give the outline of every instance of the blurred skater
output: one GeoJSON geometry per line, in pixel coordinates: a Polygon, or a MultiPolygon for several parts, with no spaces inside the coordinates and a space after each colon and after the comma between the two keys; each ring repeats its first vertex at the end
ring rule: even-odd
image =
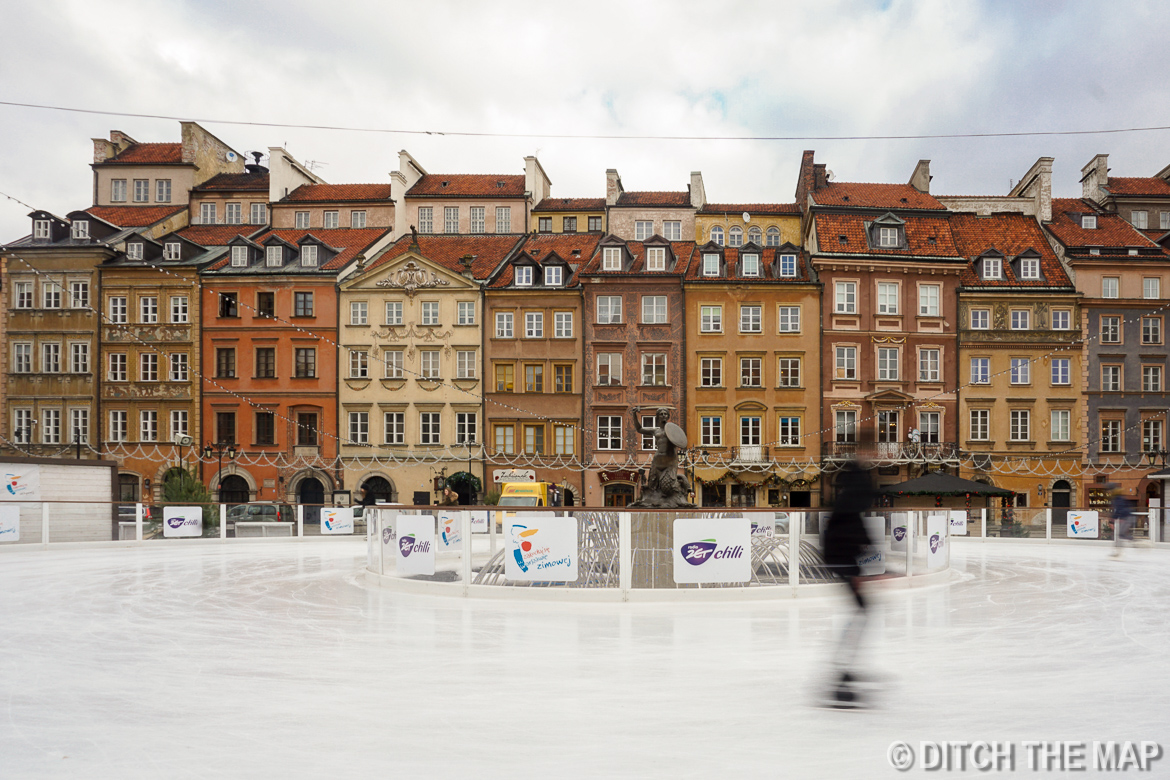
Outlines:
{"type": "Polygon", "coordinates": [[[1124,548],[1133,542],[1133,530],[1135,521],[1134,512],[1136,502],[1125,497],[1120,491],[1120,485],[1113,485],[1114,495],[1112,500],[1111,509],[1114,525],[1114,549],[1110,556],[1116,559],[1121,558],[1124,548]]]}
{"type": "Polygon", "coordinates": [[[832,659],[832,677],[827,704],[840,708],[854,708],[862,705],[858,695],[857,657],[862,636],[868,620],[867,602],[863,594],[858,559],[873,543],[862,521],[862,515],[870,509],[875,499],[875,490],[868,465],[855,458],[846,462],[837,477],[835,503],[824,531],[823,548],[824,558],[834,575],[849,587],[856,607],[840,637],[832,659]]]}

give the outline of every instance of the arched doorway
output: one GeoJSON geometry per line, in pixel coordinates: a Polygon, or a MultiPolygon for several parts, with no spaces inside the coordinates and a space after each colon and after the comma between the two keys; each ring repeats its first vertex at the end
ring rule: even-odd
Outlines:
{"type": "Polygon", "coordinates": [[[298,487],[298,502],[304,506],[304,522],[319,523],[321,505],[325,503],[325,491],[324,486],[320,480],[310,476],[302,480],[298,487]]]}
{"type": "Polygon", "coordinates": [[[625,507],[634,500],[634,485],[626,483],[609,483],[604,486],[604,506],[609,507],[625,507]]]}
{"type": "Polygon", "coordinates": [[[575,506],[575,495],[570,487],[567,486],[562,489],[562,506],[575,506]]]}
{"type": "Polygon", "coordinates": [[[1071,483],[1066,480],[1058,480],[1052,484],[1051,491],[1052,519],[1054,527],[1065,525],[1068,510],[1071,505],[1071,483]]]}
{"type": "Polygon", "coordinates": [[[119,500],[123,502],[139,502],[139,479],[137,475],[124,473],[119,475],[118,479],[119,487],[119,500]]]}
{"type": "Polygon", "coordinates": [[[250,493],[247,481],[241,476],[233,474],[224,477],[220,480],[218,502],[228,504],[238,504],[247,503],[250,499],[250,493]]]}
{"type": "Polygon", "coordinates": [[[360,501],[363,489],[372,493],[374,500],[382,502],[395,503],[397,502],[396,492],[390,481],[383,477],[375,475],[367,478],[360,486],[358,494],[358,498],[360,501]]]}

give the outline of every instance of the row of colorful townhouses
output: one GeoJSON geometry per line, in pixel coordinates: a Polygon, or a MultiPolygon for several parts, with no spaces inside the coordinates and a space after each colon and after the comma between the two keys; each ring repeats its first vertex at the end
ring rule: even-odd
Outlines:
{"type": "Polygon", "coordinates": [[[1082,198],[1052,198],[1053,158],[1040,158],[1004,197],[932,194],[929,161],[919,161],[906,184],[843,183],[805,151],[792,203],[711,203],[697,171],[680,191],[628,191],[610,168],[603,197],[553,197],[550,179],[535,156],[516,174],[433,174],[406,151],[384,184],[329,184],[280,147],[247,158],[195,123],[184,122],[179,143],[139,143],[120,131],[94,141],[92,206],[63,215],[33,210],[28,235],[3,246],[0,306],[0,445],[9,456],[116,459],[124,500],[157,500],[172,468],[192,464],[218,500],[323,503],[365,487],[384,500],[428,504],[447,480],[471,501],[504,479],[528,476],[560,485],[572,504],[621,506],[632,500],[654,444],[634,427],[665,406],[690,438],[683,465],[702,506],[820,506],[832,500],[833,470],[859,450],[876,460],[881,484],[896,484],[934,469],[1011,489],[1018,505],[1085,506],[1101,481],[1117,482],[1141,503],[1160,495],[1160,483],[1146,476],[1166,459],[1166,308],[1170,303],[1170,166],[1150,177],[1110,177],[1107,155],[1095,155],[1081,171],[1082,198]]]}

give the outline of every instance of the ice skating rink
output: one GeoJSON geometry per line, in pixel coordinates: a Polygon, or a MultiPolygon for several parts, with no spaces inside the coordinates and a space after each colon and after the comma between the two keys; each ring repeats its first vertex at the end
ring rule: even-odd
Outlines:
{"type": "MultiPolygon", "coordinates": [[[[1130,549],[1122,562],[1107,559],[1111,548],[954,543],[952,584],[883,594],[864,657],[884,682],[874,710],[841,713],[813,707],[836,625],[849,605],[845,595],[765,603],[687,605],[552,604],[403,595],[366,583],[364,539],[294,543],[73,549],[0,555],[0,777],[5,778],[605,778],[861,778],[898,776],[885,757],[893,740],[1155,740],[1170,746],[1170,620],[1170,551],[1130,549]]],[[[1170,759],[1163,758],[1147,776],[1170,776],[1170,759]]]]}

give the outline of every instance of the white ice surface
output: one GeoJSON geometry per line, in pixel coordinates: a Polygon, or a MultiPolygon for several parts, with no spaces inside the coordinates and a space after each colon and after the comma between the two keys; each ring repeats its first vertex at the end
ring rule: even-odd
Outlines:
{"type": "MultiPolygon", "coordinates": [[[[1170,551],[1132,550],[1118,563],[1102,547],[954,544],[955,581],[947,586],[884,594],[865,658],[870,668],[891,679],[875,711],[846,714],[810,707],[846,597],[745,604],[556,604],[409,596],[368,585],[361,574],[366,552],[361,540],[320,540],[298,543],[33,551],[0,555],[0,778],[652,778],[860,778],[901,776],[886,764],[892,740],[1156,740],[1170,748],[1170,670],[1166,610],[1170,589],[1170,551]]],[[[1148,777],[1170,775],[1170,759],[1163,758],[1148,777]]]]}

